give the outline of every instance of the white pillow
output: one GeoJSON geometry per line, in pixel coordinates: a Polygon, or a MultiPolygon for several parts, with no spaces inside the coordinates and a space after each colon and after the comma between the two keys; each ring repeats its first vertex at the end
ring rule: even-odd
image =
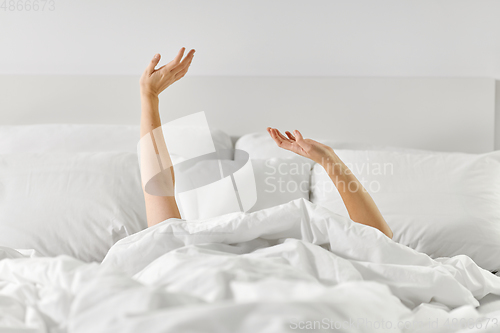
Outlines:
{"type": "Polygon", "coordinates": [[[314,163],[297,158],[271,158],[267,159],[251,159],[256,180],[257,196],[257,202],[249,212],[252,212],[283,204],[296,199],[303,198],[309,200],[311,170],[314,163]]]}
{"type": "MultiPolygon", "coordinates": [[[[137,153],[137,146],[140,136],[139,125],[64,124],[41,124],[37,125],[0,126],[0,154],[28,152],[87,152],[120,151],[137,153]]],[[[233,146],[231,139],[226,133],[217,129],[211,129],[211,133],[215,148],[220,151],[227,151],[232,150],[233,146]]],[[[182,152],[170,151],[171,155],[177,155],[182,156],[182,152]]],[[[231,155],[222,157],[232,159],[231,155]]]]}
{"type": "MultiPolygon", "coordinates": [[[[434,257],[448,257],[460,254],[467,255],[483,268],[490,270],[500,270],[500,151],[481,155],[457,153],[410,153],[398,152],[337,150],[337,153],[368,190],[394,233],[394,240],[434,257]]],[[[339,194],[320,165],[315,165],[312,174],[311,201],[319,204],[339,214],[349,216],[339,194]]]]}
{"type": "Polygon", "coordinates": [[[147,227],[143,195],[141,187],[137,157],[136,153],[104,152],[102,153],[80,153],[8,154],[0,155],[0,245],[20,249],[34,249],[46,256],[65,254],[70,255],[85,261],[101,261],[109,249],[117,240],[147,227]]]}
{"type": "Polygon", "coordinates": [[[230,160],[205,160],[197,161],[189,160],[185,162],[178,164],[174,167],[176,183],[176,199],[182,218],[188,220],[202,219],[214,217],[234,212],[240,211],[240,207],[238,202],[237,193],[230,175],[239,168],[238,162],[230,160]]]}
{"type": "Polygon", "coordinates": [[[182,217],[187,220],[209,218],[243,210],[238,201],[238,195],[242,201],[243,192],[256,192],[256,202],[246,211],[251,212],[279,205],[300,198],[309,199],[311,167],[313,163],[296,158],[280,159],[276,158],[270,159],[251,159],[252,170],[240,176],[245,178],[244,182],[253,188],[244,188],[244,184],[233,182],[230,176],[235,174],[242,169],[248,160],[248,155],[244,159],[231,160],[205,160],[181,169],[182,163],[175,167],[176,187],[176,199],[180,209],[182,217]],[[198,192],[193,190],[198,188],[198,192]]]}

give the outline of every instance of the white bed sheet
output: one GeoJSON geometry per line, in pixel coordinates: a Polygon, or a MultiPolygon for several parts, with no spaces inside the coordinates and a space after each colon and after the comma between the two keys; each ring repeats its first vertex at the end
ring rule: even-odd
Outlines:
{"type": "Polygon", "coordinates": [[[498,332],[500,312],[493,308],[486,314],[475,309],[486,295],[500,295],[500,278],[480,268],[469,258],[463,255],[435,260],[391,240],[376,229],[353,222],[300,198],[290,203],[249,214],[236,213],[201,221],[168,220],[119,241],[111,249],[101,264],[85,263],[67,256],[41,258],[32,253],[21,254],[12,249],[0,249],[0,326],[29,332],[293,332],[318,324],[317,332],[332,332],[337,325],[343,325],[342,332],[451,332],[460,330],[452,319],[461,318],[483,325],[479,332],[498,332]],[[430,319],[439,323],[435,330],[421,325],[430,319]],[[490,327],[483,329],[487,318],[490,327]]]}

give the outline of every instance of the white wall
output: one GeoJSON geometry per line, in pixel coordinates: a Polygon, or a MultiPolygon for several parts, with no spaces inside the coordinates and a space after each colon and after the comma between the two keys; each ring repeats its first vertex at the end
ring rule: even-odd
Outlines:
{"type": "MultiPolygon", "coordinates": [[[[494,114],[495,80],[486,78],[391,78],[285,77],[222,77],[212,76],[198,77],[190,76],[170,87],[162,94],[160,109],[163,124],[196,112],[205,111],[210,127],[222,129],[231,136],[239,136],[253,132],[263,132],[269,126],[287,130],[300,129],[306,137],[325,138],[336,142],[336,147],[341,148],[340,142],[361,142],[384,146],[401,146],[420,149],[480,153],[491,151],[494,147],[494,114]]],[[[140,124],[140,103],[137,88],[138,75],[0,75],[0,134],[4,125],[13,125],[45,123],[110,124],[140,124]]]]}
{"type": "Polygon", "coordinates": [[[273,0],[229,1],[187,0],[177,1],[55,0],[55,11],[35,11],[0,9],[0,74],[139,74],[155,52],[160,52],[165,58],[171,58],[180,47],[195,48],[197,51],[190,75],[325,76],[463,76],[500,78],[500,0],[359,0],[305,1],[273,0]]]}

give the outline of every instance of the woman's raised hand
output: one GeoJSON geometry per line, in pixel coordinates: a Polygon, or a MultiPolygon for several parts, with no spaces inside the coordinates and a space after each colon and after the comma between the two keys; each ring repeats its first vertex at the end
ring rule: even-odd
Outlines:
{"type": "Polygon", "coordinates": [[[267,130],[270,135],[279,147],[293,152],[297,154],[308,158],[319,164],[324,165],[336,160],[336,156],[332,148],[328,146],[311,139],[304,139],[301,133],[297,130],[293,131],[293,135],[290,131],[285,132],[287,136],[286,138],[278,129],[268,127],[267,130]]]}
{"type": "Polygon", "coordinates": [[[287,138],[276,129],[267,128],[269,133],[279,147],[289,150],[302,156],[306,157],[323,166],[332,181],[337,188],[347,209],[349,216],[353,221],[373,227],[378,229],[390,238],[393,238],[393,233],[370,195],[360,182],[335,153],[332,148],[311,139],[304,139],[299,131],[295,130],[293,133],[286,131],[287,138]],[[351,190],[351,184],[357,185],[351,190]]]}
{"type": "Polygon", "coordinates": [[[169,86],[184,76],[187,72],[194,56],[195,50],[191,49],[187,55],[182,60],[185,50],[183,46],[174,59],[167,64],[157,69],[155,69],[161,58],[160,54],[155,55],[141,77],[140,82],[141,94],[151,96],[157,96],[169,86]]]}

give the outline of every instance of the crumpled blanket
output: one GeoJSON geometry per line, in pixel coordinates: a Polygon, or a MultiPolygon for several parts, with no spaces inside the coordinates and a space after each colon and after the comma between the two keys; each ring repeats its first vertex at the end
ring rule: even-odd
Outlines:
{"type": "Polygon", "coordinates": [[[500,295],[500,278],[477,266],[467,255],[434,259],[391,240],[377,229],[357,223],[305,200],[299,199],[283,205],[252,213],[235,213],[205,220],[190,221],[171,219],[122,239],[112,246],[102,263],[85,263],[68,256],[50,258],[24,254],[10,248],[0,248],[0,331],[9,328],[8,332],[295,332],[299,331],[332,332],[447,332],[463,331],[500,332],[500,311],[486,314],[477,312],[478,301],[487,295],[500,295]]]}

